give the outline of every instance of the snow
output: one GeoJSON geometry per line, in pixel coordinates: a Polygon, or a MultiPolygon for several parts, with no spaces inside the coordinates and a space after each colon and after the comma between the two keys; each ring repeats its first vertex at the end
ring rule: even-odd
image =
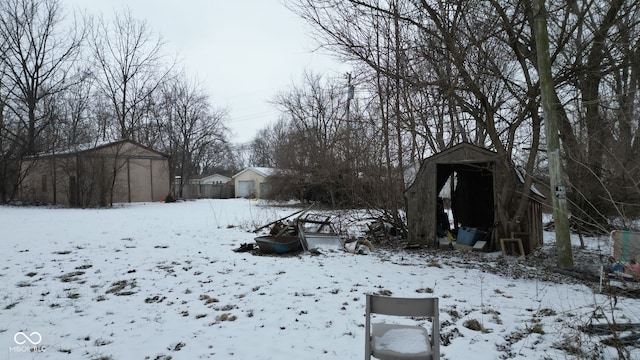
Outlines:
{"type": "MultiPolygon", "coordinates": [[[[600,343],[600,339],[583,334],[578,327],[587,324],[598,306],[609,317],[614,310],[611,299],[576,281],[548,281],[533,268],[514,262],[513,267],[528,275],[517,278],[486,271],[499,265],[500,257],[480,259],[451,252],[415,252],[377,249],[366,256],[336,251],[315,255],[262,256],[252,253],[237,253],[232,251],[257,236],[249,231],[297,210],[246,199],[232,199],[161,203],[126,204],[110,209],[74,209],[0,206],[0,347],[5,359],[362,359],[364,350],[365,293],[383,292],[402,297],[439,296],[443,359],[571,359],[571,339],[588,353],[604,352],[597,358],[618,358],[615,350],[600,343]],[[484,331],[471,330],[463,325],[470,320],[479,321],[484,331]]],[[[618,296],[615,311],[618,322],[640,322],[636,300],[618,296]]],[[[586,239],[592,248],[604,246],[601,239],[586,239]]],[[[431,325],[424,319],[407,319],[408,324],[431,325]]],[[[639,359],[640,351],[631,348],[631,358],[639,359]]],[[[545,233],[546,244],[552,244],[552,234],[545,233]]]]}
{"type": "Polygon", "coordinates": [[[418,329],[404,328],[399,328],[397,329],[391,329],[385,332],[384,335],[375,338],[375,342],[380,345],[378,346],[382,349],[395,352],[399,352],[406,351],[412,353],[428,352],[429,350],[427,339],[424,332],[418,329]]]}

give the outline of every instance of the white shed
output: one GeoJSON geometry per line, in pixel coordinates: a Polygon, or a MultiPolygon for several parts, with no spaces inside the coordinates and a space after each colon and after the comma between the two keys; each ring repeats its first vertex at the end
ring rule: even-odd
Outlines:
{"type": "Polygon", "coordinates": [[[265,197],[268,192],[268,185],[266,182],[267,177],[274,175],[278,169],[262,167],[248,167],[233,176],[235,188],[235,197],[247,197],[258,198],[265,197]]]}

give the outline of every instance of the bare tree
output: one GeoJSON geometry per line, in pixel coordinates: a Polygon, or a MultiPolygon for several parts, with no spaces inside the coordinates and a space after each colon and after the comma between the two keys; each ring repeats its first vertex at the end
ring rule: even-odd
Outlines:
{"type": "Polygon", "coordinates": [[[273,167],[276,165],[274,155],[274,151],[281,137],[286,136],[286,132],[281,131],[286,126],[284,121],[280,121],[273,125],[262,129],[261,129],[250,143],[250,162],[253,166],[268,167],[273,167]]]}
{"type": "Polygon", "coordinates": [[[284,190],[291,190],[289,196],[293,195],[303,199],[322,202],[335,206],[362,205],[379,199],[370,186],[375,178],[379,179],[385,177],[380,172],[379,162],[382,158],[382,148],[380,126],[375,124],[378,120],[370,106],[375,107],[373,103],[349,96],[349,79],[330,79],[307,72],[303,77],[301,84],[293,84],[290,89],[277,95],[273,101],[282,112],[281,122],[272,132],[271,138],[275,145],[270,149],[276,167],[285,170],[286,179],[282,182],[284,190]]]}
{"type": "MultiPolygon", "coordinates": [[[[516,160],[526,169],[525,188],[530,187],[540,129],[536,93],[537,85],[531,78],[527,54],[518,52],[517,42],[523,38],[531,40],[523,13],[514,13],[501,2],[431,1],[324,0],[320,1],[299,0],[288,2],[291,8],[315,27],[322,45],[344,58],[367,66],[372,72],[373,93],[377,95],[378,113],[382,121],[383,141],[387,147],[385,167],[402,179],[404,164],[420,163],[423,157],[461,140],[493,148],[510,168],[516,160]],[[518,146],[525,141],[532,150],[525,155],[518,146]],[[389,149],[394,149],[397,155],[392,157],[389,149]]],[[[519,198],[519,210],[514,217],[499,211],[500,223],[506,233],[517,227],[526,205],[528,194],[514,194],[505,190],[498,196],[506,205],[519,198]]],[[[501,205],[498,210],[509,208],[501,205]]]]}
{"type": "Polygon", "coordinates": [[[83,24],[73,23],[68,31],[64,32],[62,26],[63,15],[59,0],[7,0],[0,3],[0,38],[2,42],[2,51],[0,51],[0,68],[4,89],[7,93],[6,109],[14,115],[19,124],[19,129],[25,129],[25,133],[14,134],[14,138],[20,141],[16,144],[24,149],[24,154],[33,154],[48,146],[39,142],[39,136],[51,123],[42,106],[42,101],[65,90],[72,82],[73,73],[72,68],[77,58],[84,36],[83,24]]]}
{"type": "MultiPolygon", "coordinates": [[[[289,0],[289,7],[315,27],[319,45],[344,59],[371,70],[369,80],[378,86],[373,92],[379,95],[379,113],[385,128],[396,133],[395,146],[391,136],[387,136],[389,149],[409,148],[410,158],[418,162],[426,155],[454,142],[465,141],[493,148],[509,163],[521,163],[530,175],[541,158],[536,153],[538,145],[546,146],[539,130],[545,125],[540,117],[540,99],[534,30],[535,16],[530,2],[514,0],[492,0],[485,2],[427,0],[412,1],[406,0],[289,0]],[[408,134],[411,144],[404,144],[400,133],[408,134]]],[[[573,218],[601,227],[606,225],[610,211],[639,212],[636,178],[640,169],[636,154],[640,148],[637,116],[639,68],[637,64],[640,17],[640,0],[616,0],[612,1],[570,2],[550,1],[548,19],[554,82],[553,102],[557,108],[569,179],[572,186],[573,218]]],[[[518,222],[519,212],[512,219],[500,218],[503,226],[511,227],[518,222]]],[[[508,202],[514,194],[502,194],[500,198],[508,202]]]]}
{"type": "Polygon", "coordinates": [[[16,128],[16,123],[5,118],[6,101],[3,97],[0,101],[0,203],[5,203],[12,198],[17,190],[17,185],[19,182],[19,171],[18,167],[20,155],[19,147],[15,145],[19,142],[16,136],[20,132],[16,128]]]}
{"type": "Polygon", "coordinates": [[[100,16],[93,25],[90,41],[90,46],[94,64],[94,73],[99,93],[107,99],[110,105],[115,124],[114,134],[107,134],[107,126],[103,137],[114,137],[125,139],[138,140],[139,132],[144,125],[143,121],[148,110],[151,96],[169,77],[173,64],[165,64],[165,57],[162,52],[164,42],[161,37],[155,35],[149,27],[146,21],[141,21],[134,18],[128,8],[115,13],[113,19],[109,21],[100,16]]]}
{"type": "Polygon", "coordinates": [[[630,180],[638,176],[639,162],[635,150],[639,149],[637,119],[638,83],[637,50],[640,31],[640,2],[619,0],[607,2],[574,2],[571,7],[559,7],[551,19],[556,21],[556,27],[564,30],[553,39],[557,45],[556,56],[558,64],[559,96],[570,111],[560,118],[564,149],[570,160],[566,166],[573,186],[574,216],[589,226],[607,227],[608,218],[606,214],[626,203],[626,209],[639,215],[640,209],[633,205],[633,199],[639,199],[630,180]]]}
{"type": "Polygon", "coordinates": [[[223,165],[230,153],[228,141],[228,130],[224,123],[227,110],[214,108],[209,97],[199,83],[187,80],[182,76],[177,76],[163,85],[161,89],[161,96],[158,101],[155,115],[158,127],[161,131],[162,147],[170,156],[171,177],[179,176],[180,180],[176,194],[182,196],[183,185],[191,176],[199,174],[204,170],[214,168],[223,165]]]}
{"type": "Polygon", "coordinates": [[[93,101],[94,81],[92,77],[86,75],[88,71],[78,70],[78,74],[85,74],[72,86],[67,89],[57,100],[56,108],[58,108],[60,113],[59,123],[55,126],[57,134],[63,148],[72,148],[79,144],[86,144],[95,143],[98,139],[95,135],[99,133],[99,127],[94,117],[94,106],[93,101]]]}

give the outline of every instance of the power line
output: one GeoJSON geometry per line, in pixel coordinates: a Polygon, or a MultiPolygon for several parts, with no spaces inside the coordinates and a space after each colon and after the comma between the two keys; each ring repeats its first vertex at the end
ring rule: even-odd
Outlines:
{"type": "Polygon", "coordinates": [[[275,116],[280,113],[276,110],[272,110],[274,111],[267,111],[258,113],[248,114],[240,116],[237,116],[232,118],[227,121],[229,123],[234,123],[260,119],[269,117],[270,118],[276,117],[275,116]]]}

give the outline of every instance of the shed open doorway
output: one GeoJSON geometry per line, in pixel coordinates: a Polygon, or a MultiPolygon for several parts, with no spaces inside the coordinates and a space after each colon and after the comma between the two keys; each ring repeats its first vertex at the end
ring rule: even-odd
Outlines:
{"type": "MultiPolygon", "coordinates": [[[[460,227],[470,228],[489,233],[494,225],[494,180],[492,164],[485,162],[481,163],[453,164],[437,164],[437,182],[438,202],[436,206],[444,211],[450,210],[448,229],[456,236],[460,227]]],[[[445,228],[448,224],[442,224],[442,213],[439,209],[436,220],[439,228],[445,228]]],[[[439,236],[443,235],[438,230],[439,236]]]]}

